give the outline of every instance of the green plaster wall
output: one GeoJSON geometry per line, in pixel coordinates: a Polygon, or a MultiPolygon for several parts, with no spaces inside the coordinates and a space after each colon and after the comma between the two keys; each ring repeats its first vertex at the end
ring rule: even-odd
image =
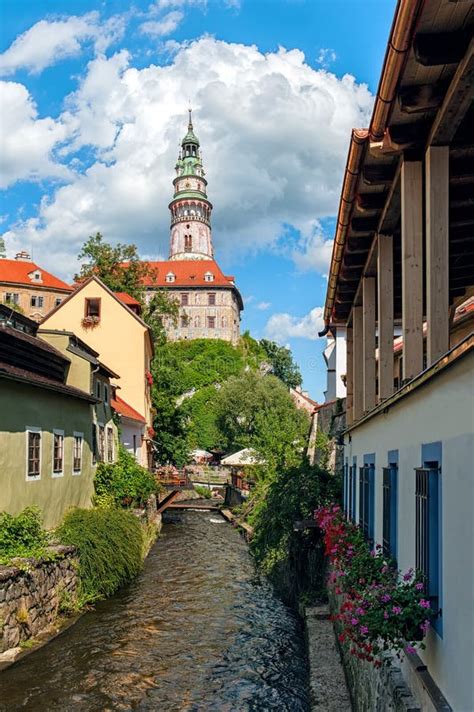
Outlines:
{"type": "Polygon", "coordinates": [[[0,379],[0,510],[16,514],[27,506],[36,505],[42,510],[44,524],[48,529],[56,526],[61,520],[66,510],[71,506],[90,507],[93,490],[93,479],[95,468],[92,464],[91,449],[91,405],[85,401],[26,384],[0,379]],[[41,457],[41,479],[26,481],[26,426],[42,428],[41,457]],[[65,441],[64,456],[64,474],[60,477],[52,477],[53,428],[64,430],[65,441]],[[80,475],[72,475],[73,443],[73,432],[84,432],[82,471],[80,475]]]}

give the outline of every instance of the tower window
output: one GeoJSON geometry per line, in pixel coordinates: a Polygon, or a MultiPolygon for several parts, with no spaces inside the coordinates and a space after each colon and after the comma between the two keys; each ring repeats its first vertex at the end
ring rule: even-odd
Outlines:
{"type": "Polygon", "coordinates": [[[166,275],[166,282],[171,283],[175,281],[175,277],[174,273],[170,272],[166,275]]]}
{"type": "Polygon", "coordinates": [[[190,235],[185,235],[184,238],[184,251],[187,252],[191,252],[192,250],[192,236],[190,235]]]}
{"type": "Polygon", "coordinates": [[[208,324],[208,328],[211,329],[215,329],[216,324],[216,320],[214,316],[208,316],[207,318],[208,324]]]}
{"type": "Polygon", "coordinates": [[[206,272],[204,276],[205,281],[208,282],[212,282],[214,279],[214,275],[210,272],[206,272]]]}

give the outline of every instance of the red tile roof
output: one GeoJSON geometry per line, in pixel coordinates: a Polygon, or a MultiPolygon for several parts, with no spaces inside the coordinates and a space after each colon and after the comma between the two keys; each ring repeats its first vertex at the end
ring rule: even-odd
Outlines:
{"type": "Polygon", "coordinates": [[[111,401],[112,408],[119,414],[124,417],[137,421],[143,424],[147,424],[145,418],[139,414],[136,410],[117,395],[111,401]]]}
{"type": "Polygon", "coordinates": [[[69,292],[71,291],[71,287],[67,284],[42,268],[32,261],[9,259],[0,259],[0,283],[22,284],[23,285],[63,290],[69,292]],[[41,281],[34,280],[29,275],[38,270],[41,274],[41,281]]]}
{"type": "Polygon", "coordinates": [[[155,286],[171,288],[173,287],[194,286],[234,286],[234,277],[224,275],[217,263],[213,260],[171,260],[167,261],[146,262],[152,272],[151,276],[145,278],[144,283],[148,286],[155,286]],[[173,273],[175,276],[175,282],[166,282],[166,275],[169,273],[173,273]],[[205,280],[205,274],[210,271],[214,277],[213,281],[209,282],[205,280]]]}
{"type": "Polygon", "coordinates": [[[121,301],[128,306],[137,306],[141,307],[141,306],[140,302],[133,297],[127,293],[123,292],[115,292],[115,296],[121,301]]]}

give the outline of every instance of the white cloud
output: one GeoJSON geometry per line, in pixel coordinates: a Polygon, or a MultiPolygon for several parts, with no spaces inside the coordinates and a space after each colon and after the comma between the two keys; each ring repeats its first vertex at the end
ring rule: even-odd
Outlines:
{"type": "Polygon", "coordinates": [[[26,88],[20,83],[0,81],[0,99],[3,107],[2,111],[0,149],[0,187],[4,188],[18,180],[35,180],[46,177],[71,178],[71,173],[66,167],[54,161],[52,154],[54,148],[66,138],[67,131],[65,125],[51,118],[39,119],[36,106],[26,88]]]}
{"type": "Polygon", "coordinates": [[[262,301],[256,305],[256,308],[262,311],[264,311],[268,309],[271,305],[271,303],[269,302],[262,301]]]}
{"type": "Polygon", "coordinates": [[[302,317],[297,317],[293,316],[288,313],[278,313],[271,316],[265,327],[265,334],[267,338],[274,340],[280,343],[286,343],[287,340],[293,338],[303,338],[313,340],[318,340],[318,331],[322,330],[324,322],[323,321],[324,307],[315,307],[309,313],[302,317]]]}
{"type": "Polygon", "coordinates": [[[316,62],[324,68],[328,68],[336,59],[337,57],[336,53],[333,49],[329,48],[321,48],[317,57],[316,62]]]}
{"type": "MultiPolygon", "coordinates": [[[[214,205],[213,230],[217,258],[228,252],[244,254],[276,245],[288,224],[301,231],[302,239],[296,246],[288,241],[287,250],[300,268],[326,269],[329,245],[313,226],[319,218],[336,214],[350,128],[368,124],[373,98],[365,85],[359,85],[349,74],[341,78],[308,65],[301,51],[284,49],[263,55],[254,45],[230,44],[207,36],[180,47],[168,65],[134,68],[126,51],[92,60],[77,91],[68,98],[61,120],[71,138],[66,149],[71,152],[88,145],[96,159],[88,168],[41,203],[38,215],[26,221],[19,220],[5,236],[12,250],[25,243],[37,245],[36,253],[52,259],[46,245],[60,239],[72,256],[90,232],[100,229],[108,240],[135,241],[144,254],[166,253],[169,231],[168,202],[172,194],[172,181],[179,142],[186,130],[188,98],[194,107],[194,125],[201,142],[209,186],[209,196],[214,205]]],[[[69,268],[70,259],[65,261],[61,272],[69,268]]]]}
{"type": "Polygon", "coordinates": [[[175,31],[183,19],[184,17],[184,13],[180,11],[171,11],[159,20],[155,21],[148,21],[140,25],[140,29],[142,33],[155,37],[160,37],[168,35],[175,31]]]}
{"type": "Polygon", "coordinates": [[[292,251],[292,257],[294,262],[300,271],[315,271],[322,274],[327,274],[329,267],[332,251],[333,239],[325,235],[319,221],[313,221],[307,230],[303,232],[296,246],[292,251]]]}
{"type": "Polygon", "coordinates": [[[187,6],[195,6],[203,8],[207,8],[207,0],[155,0],[157,1],[149,6],[149,14],[153,15],[158,13],[163,10],[173,8],[181,8],[187,6]]]}
{"type": "Polygon", "coordinates": [[[81,52],[82,44],[88,41],[94,41],[97,51],[102,52],[123,34],[125,24],[123,16],[113,16],[107,22],[100,24],[99,13],[94,11],[81,16],[70,16],[66,18],[52,21],[42,20],[38,22],[17,38],[4,53],[0,55],[0,74],[6,75],[14,73],[17,69],[25,69],[34,74],[40,73],[44,69],[65,58],[76,56],[81,52]]]}

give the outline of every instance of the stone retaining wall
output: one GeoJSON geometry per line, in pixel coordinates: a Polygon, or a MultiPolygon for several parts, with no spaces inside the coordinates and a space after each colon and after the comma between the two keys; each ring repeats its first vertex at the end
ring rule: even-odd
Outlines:
{"type": "Polygon", "coordinates": [[[13,566],[0,566],[0,653],[9,649],[18,647],[20,643],[33,638],[53,624],[57,617],[61,605],[71,604],[77,594],[79,581],[77,572],[78,560],[73,546],[56,546],[48,548],[54,556],[54,560],[21,559],[21,568],[13,566]]]}
{"type": "MultiPolygon", "coordinates": [[[[358,658],[350,653],[350,645],[343,643],[340,647],[341,655],[352,700],[354,712],[420,712],[423,708],[413,694],[402,673],[400,664],[395,656],[386,653],[386,659],[390,664],[376,669],[373,664],[358,658]]],[[[332,612],[337,613],[339,604],[336,594],[329,589],[328,593],[332,612]]],[[[336,633],[341,632],[335,623],[336,633]]]]}

